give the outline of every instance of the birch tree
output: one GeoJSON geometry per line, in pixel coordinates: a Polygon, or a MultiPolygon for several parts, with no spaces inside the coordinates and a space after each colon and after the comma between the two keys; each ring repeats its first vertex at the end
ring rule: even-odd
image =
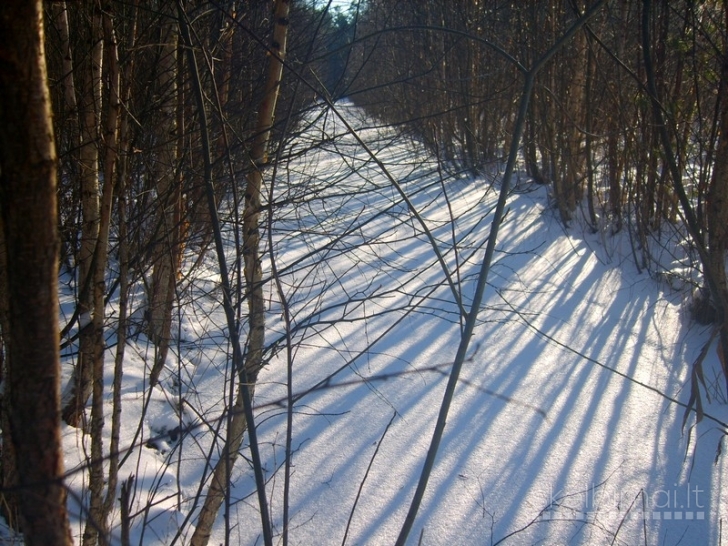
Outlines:
{"type": "MultiPolygon", "coordinates": [[[[64,396],[63,418],[66,423],[76,427],[82,424],[85,407],[92,391],[94,358],[98,358],[97,340],[99,336],[94,334],[93,316],[94,312],[94,265],[100,228],[99,167],[99,153],[101,122],[103,45],[101,10],[95,3],[90,6],[90,50],[87,56],[81,57],[87,61],[81,64],[84,70],[78,70],[73,73],[81,78],[81,90],[78,97],[77,110],[80,128],[79,153],[79,179],[82,215],[81,238],[78,260],[78,282],[79,350],[78,359],[64,396]]],[[[68,74],[65,81],[68,88],[64,95],[70,99],[76,87],[73,76],[68,74]]]]}
{"type": "Polygon", "coordinates": [[[160,49],[157,70],[158,108],[160,112],[160,122],[156,129],[159,142],[158,155],[153,174],[154,183],[156,190],[158,211],[152,253],[153,269],[149,294],[149,335],[158,348],[150,374],[150,385],[155,385],[164,366],[169,348],[172,314],[180,255],[181,188],[179,180],[177,119],[178,103],[177,66],[177,42],[178,32],[176,19],[173,15],[172,4],[168,2],[160,21],[160,49]]]}
{"type": "MultiPolygon", "coordinates": [[[[229,421],[226,442],[220,459],[216,465],[191,543],[195,546],[203,546],[208,543],[212,527],[230,484],[229,478],[240,448],[246,427],[250,432],[255,424],[247,422],[248,413],[244,407],[245,401],[253,396],[256,378],[263,365],[263,353],[265,346],[265,306],[261,260],[259,249],[260,241],[263,171],[268,162],[268,146],[281,84],[288,32],[290,0],[276,0],[274,12],[274,29],[270,60],[263,99],[259,108],[256,136],[249,154],[253,165],[247,180],[243,226],[243,253],[245,264],[246,297],[248,304],[248,333],[246,358],[242,369],[238,370],[240,380],[236,402],[232,409],[232,417],[229,421]]],[[[267,544],[270,540],[270,530],[264,516],[263,532],[267,544]]],[[[261,506],[261,512],[267,511],[267,506],[261,506]]],[[[258,483],[259,488],[264,484],[258,483]]]]}

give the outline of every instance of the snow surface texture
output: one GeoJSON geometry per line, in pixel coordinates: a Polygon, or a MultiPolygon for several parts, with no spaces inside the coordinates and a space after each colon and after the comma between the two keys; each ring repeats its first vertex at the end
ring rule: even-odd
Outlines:
{"type": "MultiPolygon", "coordinates": [[[[548,203],[547,190],[521,177],[513,191],[468,359],[462,373],[433,475],[409,542],[427,545],[557,544],[728,544],[725,455],[713,460],[723,433],[709,420],[680,430],[684,410],[647,388],[599,366],[604,365],[685,402],[689,394],[690,366],[709,337],[709,328],[693,325],[683,310],[686,294],[635,270],[627,233],[590,235],[577,226],[566,232],[548,203]]],[[[326,143],[279,166],[272,194],[276,207],[265,260],[275,259],[293,326],[291,351],[287,351],[281,297],[269,282],[268,343],[277,342],[256,389],[257,420],[274,533],[281,533],[286,426],[287,359],[292,361],[292,392],[303,393],[320,386],[296,401],[293,414],[290,525],[290,544],[392,544],[398,535],[417,482],[460,335],[459,311],[432,249],[397,192],[366,153],[323,106],[311,114],[294,151],[323,138],[326,143]]],[[[208,252],[202,267],[182,282],[174,345],[160,387],[153,389],[144,417],[145,378],[155,350],[143,335],[134,335],[127,348],[124,373],[122,446],[136,442],[120,472],[120,480],[135,475],[132,544],[187,544],[213,464],[218,459],[225,428],[224,401],[230,390],[229,351],[214,256],[208,252]]],[[[351,104],[338,105],[409,195],[435,237],[468,309],[497,196],[497,173],[479,178],[446,175],[419,146],[367,120],[351,104]]],[[[222,509],[210,544],[261,544],[260,519],[249,462],[241,457],[234,468],[228,518],[222,509]]],[[[89,439],[70,427],[64,431],[67,470],[85,465],[89,439]]],[[[86,497],[85,471],[69,475],[76,541],[82,533],[80,499],[86,497]]],[[[728,413],[720,399],[705,409],[725,422],[728,413]]],[[[107,390],[112,381],[113,338],[107,356],[107,390]]],[[[705,369],[718,369],[715,351],[711,348],[705,369]]],[[[232,264],[235,254],[231,243],[227,260],[232,264]]],[[[190,248],[189,265],[199,256],[190,248]]]]}

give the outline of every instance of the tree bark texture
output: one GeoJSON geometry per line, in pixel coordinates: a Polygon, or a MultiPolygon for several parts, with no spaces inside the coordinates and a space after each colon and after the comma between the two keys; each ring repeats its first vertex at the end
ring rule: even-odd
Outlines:
{"type": "Polygon", "coordinates": [[[173,307],[180,254],[180,223],[181,191],[178,175],[178,160],[177,109],[181,107],[178,103],[177,70],[178,28],[173,14],[175,5],[169,3],[170,14],[163,28],[157,77],[160,99],[159,107],[162,123],[159,129],[160,148],[154,176],[157,194],[161,203],[159,213],[159,230],[156,236],[152,258],[153,268],[151,290],[149,296],[149,334],[158,349],[150,374],[150,385],[155,385],[164,366],[169,348],[173,307]]]}
{"type": "MultiPolygon", "coordinates": [[[[263,170],[268,162],[267,152],[271,128],[273,124],[285,58],[290,0],[276,0],[274,15],[275,23],[272,48],[264,96],[259,109],[256,137],[250,153],[254,166],[247,180],[243,226],[243,250],[245,266],[246,293],[249,313],[248,324],[247,356],[244,365],[246,382],[241,382],[240,389],[248,389],[252,398],[257,376],[261,368],[265,337],[265,306],[259,245],[260,239],[260,222],[263,170]]],[[[239,390],[229,424],[225,448],[214,470],[212,480],[191,541],[192,546],[204,546],[208,543],[213,524],[225,497],[225,492],[229,486],[229,476],[236,460],[246,427],[242,394],[239,390]]]]}
{"type": "Polygon", "coordinates": [[[275,10],[275,23],[270,61],[264,96],[259,109],[256,136],[250,155],[254,165],[247,179],[245,199],[243,245],[249,312],[248,352],[245,366],[249,381],[254,382],[262,365],[262,352],[264,344],[264,322],[265,306],[262,282],[262,272],[259,248],[260,236],[260,219],[263,171],[268,162],[268,147],[271,128],[273,124],[283,69],[283,61],[286,51],[287,32],[290,0],[277,0],[275,10]]]}
{"type": "MultiPolygon", "coordinates": [[[[724,54],[721,75],[720,93],[721,103],[719,118],[720,135],[715,157],[714,167],[709,192],[709,200],[707,208],[708,234],[708,254],[710,273],[717,285],[719,316],[721,320],[719,342],[723,355],[728,355],[728,317],[726,313],[728,306],[728,281],[726,277],[725,256],[728,245],[728,98],[725,93],[728,89],[728,58],[724,54]]],[[[722,365],[728,392],[728,368],[725,357],[720,359],[722,365]]],[[[728,1],[724,1],[725,18],[728,23],[728,1]]]]}
{"type": "Polygon", "coordinates": [[[104,397],[104,327],[106,287],[105,276],[107,266],[112,203],[115,189],[115,171],[117,156],[118,119],[120,110],[119,95],[120,79],[117,44],[111,16],[111,5],[105,5],[103,16],[105,63],[105,72],[108,89],[106,124],[104,130],[104,181],[101,199],[98,236],[93,262],[93,300],[92,337],[93,353],[92,365],[91,458],[93,463],[89,470],[89,513],[83,536],[83,545],[88,546],[103,545],[108,544],[107,529],[103,494],[105,481],[103,459],[104,397]]]}
{"type": "MultiPolygon", "coordinates": [[[[10,340],[9,298],[7,272],[7,257],[6,240],[2,219],[0,215],[0,377],[4,384],[4,390],[0,399],[0,429],[4,437],[8,438],[10,434],[9,413],[9,401],[10,391],[6,379],[9,362],[8,356],[10,340]]],[[[17,496],[13,492],[17,482],[17,469],[14,450],[12,442],[3,442],[0,461],[0,486],[6,491],[0,497],[0,512],[10,527],[14,529],[18,529],[18,507],[17,496]]]]}
{"type": "Polygon", "coordinates": [[[66,493],[62,482],[63,468],[60,432],[60,379],[57,278],[58,270],[58,252],[56,186],[57,161],[53,133],[43,42],[43,6],[40,0],[4,0],[0,5],[0,206],[6,237],[7,274],[10,326],[9,363],[8,374],[10,435],[3,438],[4,442],[11,442],[16,452],[20,517],[26,545],[58,545],[71,544],[66,508],[66,493]]]}
{"type": "Polygon", "coordinates": [[[92,45],[89,58],[77,68],[84,67],[78,73],[82,82],[78,106],[78,112],[80,128],[79,159],[82,214],[81,245],[78,258],[78,299],[80,327],[78,359],[64,399],[63,420],[74,428],[83,424],[84,412],[93,388],[93,367],[97,352],[97,336],[94,332],[93,318],[94,310],[94,274],[100,227],[99,170],[99,146],[101,126],[103,45],[101,11],[92,4],[90,18],[92,45]]]}

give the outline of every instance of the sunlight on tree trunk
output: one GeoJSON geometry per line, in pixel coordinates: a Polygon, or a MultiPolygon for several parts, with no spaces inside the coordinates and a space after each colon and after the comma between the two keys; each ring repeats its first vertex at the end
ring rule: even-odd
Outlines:
{"type": "Polygon", "coordinates": [[[12,444],[16,454],[20,518],[26,546],[71,544],[66,507],[66,494],[62,480],[63,472],[60,431],[60,382],[58,307],[58,247],[56,185],[57,166],[44,51],[43,8],[41,1],[5,0],[0,5],[0,198],[3,225],[6,238],[7,279],[10,327],[8,351],[9,431],[4,431],[3,441],[12,444]]]}
{"type": "Polygon", "coordinates": [[[90,23],[92,45],[90,57],[86,61],[81,77],[83,84],[78,110],[80,126],[79,159],[82,212],[81,247],[79,252],[77,282],[79,293],[78,299],[79,313],[79,352],[76,365],[64,396],[63,420],[74,428],[83,425],[84,411],[92,391],[93,375],[93,363],[96,351],[96,337],[93,331],[94,296],[93,281],[100,224],[99,175],[99,145],[102,98],[102,78],[103,48],[101,12],[95,5],[91,5],[90,23]]]}
{"type": "Polygon", "coordinates": [[[106,123],[104,131],[104,183],[101,197],[99,229],[93,269],[93,312],[92,327],[93,343],[91,433],[91,459],[94,463],[89,468],[89,515],[84,532],[83,545],[108,544],[106,520],[103,497],[104,483],[104,465],[98,463],[104,459],[103,444],[104,414],[104,325],[106,288],[105,277],[107,268],[111,212],[114,193],[117,152],[117,134],[120,105],[119,100],[119,69],[117,43],[111,16],[111,8],[108,4],[104,6],[103,25],[106,58],[104,74],[108,87],[106,123]]]}
{"type": "MultiPolygon", "coordinates": [[[[119,281],[119,290],[117,344],[114,362],[111,426],[109,445],[109,469],[106,494],[104,501],[102,518],[100,522],[100,532],[105,537],[109,532],[110,520],[117,498],[121,420],[121,396],[123,373],[123,364],[127,339],[129,276],[129,251],[127,217],[126,179],[128,175],[129,130],[128,115],[122,111],[120,117],[118,131],[118,167],[115,173],[118,197],[117,206],[119,281]]],[[[119,97],[116,107],[121,110],[121,103],[128,104],[130,100],[131,75],[134,64],[130,60],[125,68],[123,98],[119,97]]],[[[135,4],[129,33],[127,37],[128,43],[134,44],[136,40],[138,11],[135,4]]],[[[113,83],[122,94],[121,74],[109,79],[113,83]]],[[[110,17],[104,24],[109,27],[105,32],[108,36],[114,29],[110,17]]],[[[118,61],[118,45],[115,40],[111,43],[115,50],[111,55],[118,61]]]]}
{"type": "Polygon", "coordinates": [[[162,124],[158,127],[160,146],[158,160],[155,165],[154,179],[159,205],[157,228],[154,238],[152,257],[153,270],[149,297],[149,334],[156,347],[156,353],[149,380],[151,386],[156,385],[168,355],[171,331],[172,313],[179,262],[181,190],[179,180],[177,118],[178,103],[177,68],[178,31],[176,21],[172,14],[174,6],[171,2],[166,8],[170,11],[164,29],[157,73],[160,102],[159,108],[162,115],[162,124]]]}
{"type": "Polygon", "coordinates": [[[241,389],[248,389],[252,398],[257,376],[263,364],[262,359],[265,337],[265,306],[261,262],[259,253],[261,198],[262,192],[263,170],[268,162],[267,150],[279,92],[286,49],[290,0],[277,0],[275,6],[273,44],[264,96],[259,110],[257,133],[250,155],[254,165],[248,178],[245,199],[243,234],[243,251],[245,266],[246,291],[249,311],[248,326],[247,356],[244,365],[247,384],[241,382],[231,418],[229,422],[226,442],[222,455],[215,468],[210,486],[191,541],[192,546],[203,546],[208,543],[212,527],[229,485],[229,480],[246,428],[241,389]]]}

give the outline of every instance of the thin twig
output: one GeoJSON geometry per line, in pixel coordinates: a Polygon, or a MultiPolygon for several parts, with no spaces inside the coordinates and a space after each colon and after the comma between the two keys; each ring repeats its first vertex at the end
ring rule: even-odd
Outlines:
{"type": "Polygon", "coordinates": [[[359,500],[365,484],[375,459],[384,440],[398,413],[394,412],[390,420],[382,434],[372,455],[364,475],[359,485],[355,499],[348,518],[342,542],[342,546],[345,545],[352,520],[359,500]]]}

